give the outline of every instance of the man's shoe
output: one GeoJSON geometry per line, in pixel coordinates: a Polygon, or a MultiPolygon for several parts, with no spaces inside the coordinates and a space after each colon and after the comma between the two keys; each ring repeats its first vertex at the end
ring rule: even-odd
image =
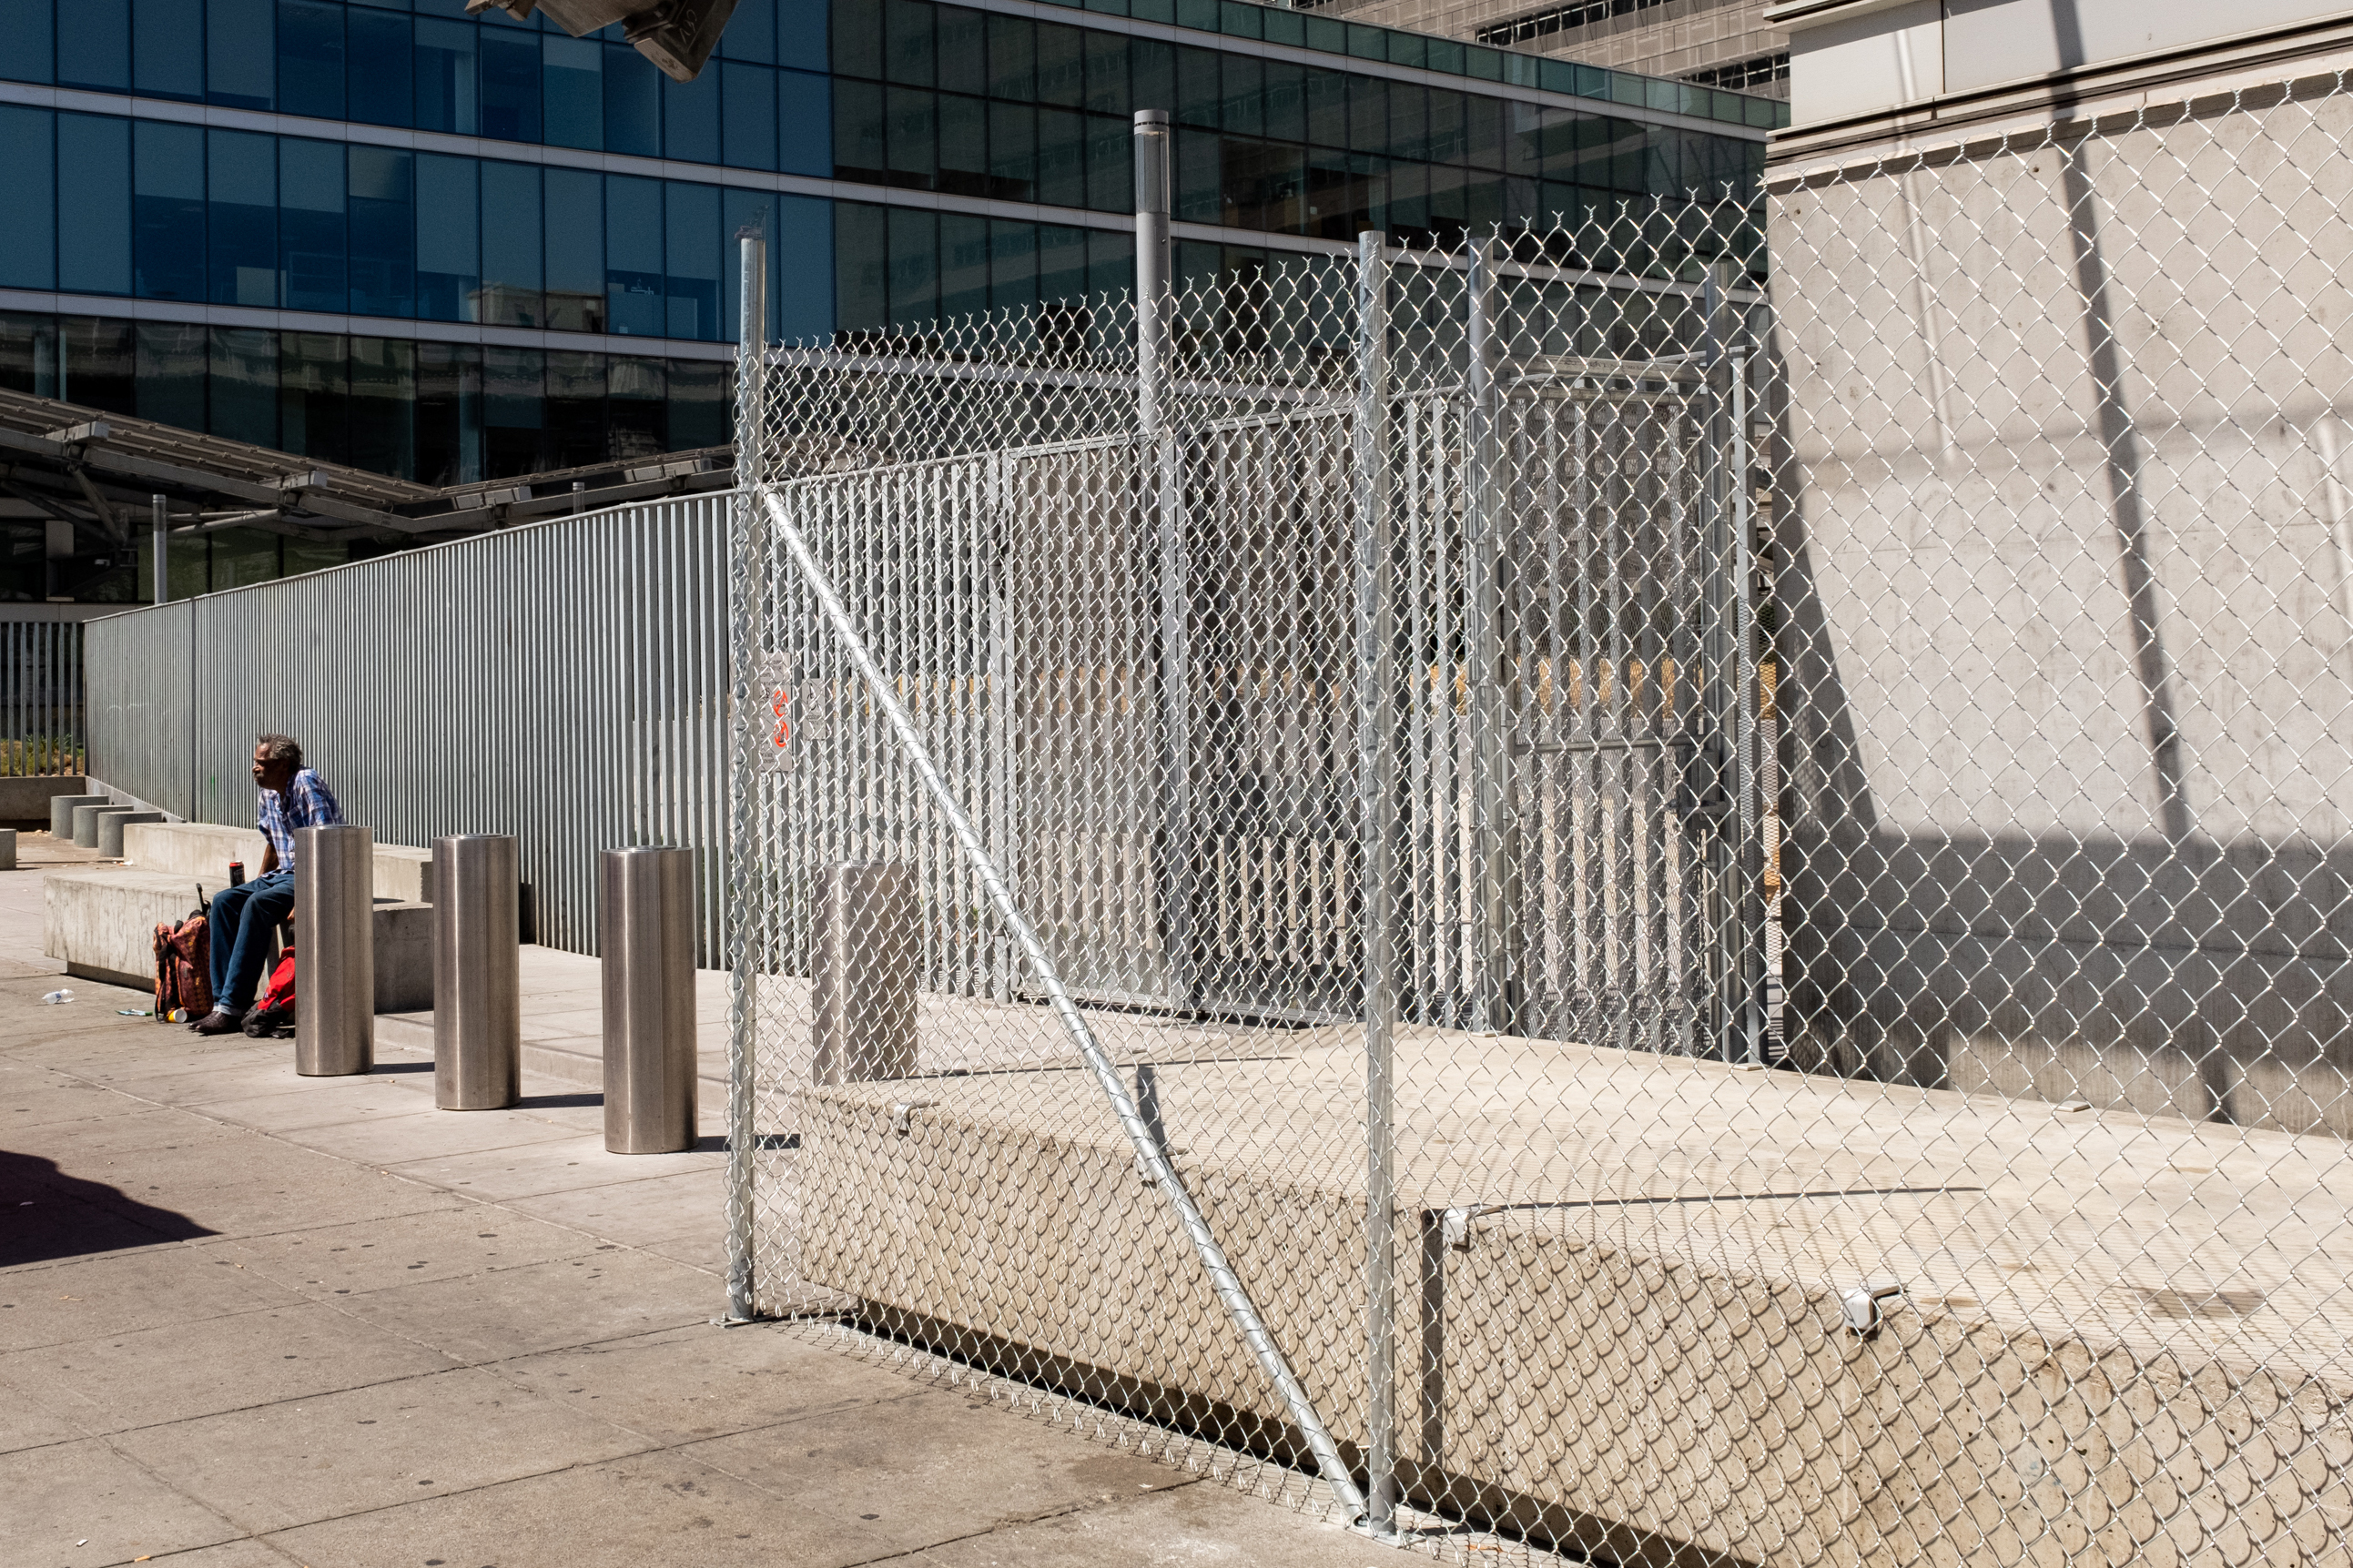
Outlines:
{"type": "Polygon", "coordinates": [[[193,1026],[194,1032],[206,1036],[217,1036],[238,1032],[242,1020],[235,1014],[216,1009],[193,1026]]]}

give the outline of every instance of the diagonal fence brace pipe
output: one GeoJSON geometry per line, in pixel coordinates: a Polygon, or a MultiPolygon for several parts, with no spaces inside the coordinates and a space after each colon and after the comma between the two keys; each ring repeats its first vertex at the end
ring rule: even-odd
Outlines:
{"type": "Polygon", "coordinates": [[[1324,1425],[1125,1086],[1124,1081],[1068,995],[1039,938],[1021,913],[978,836],[932,762],[924,744],[775,489],[762,484],[758,496],[804,580],[900,742],[904,753],[979,875],[987,898],[1006,923],[1049,999],[1060,1023],[1084,1058],[1134,1147],[1137,1161],[1166,1196],[1223,1306],[1308,1443],[1321,1474],[1353,1521],[1364,1518],[1366,1503],[1324,1425]]]}

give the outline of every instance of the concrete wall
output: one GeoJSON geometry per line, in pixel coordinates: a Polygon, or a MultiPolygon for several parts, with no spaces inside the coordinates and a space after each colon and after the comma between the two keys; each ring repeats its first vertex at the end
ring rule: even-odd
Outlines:
{"type": "Polygon", "coordinates": [[[1793,0],[1768,8],[1764,18],[1789,29],[1791,121],[1798,131],[1840,120],[1921,106],[1933,100],[2239,40],[2343,16],[2345,6],[2327,0],[2245,0],[2221,6],[2206,0],[1793,0]]]}
{"type": "MultiPolygon", "coordinates": [[[[124,828],[124,859],[141,870],[171,873],[205,882],[208,889],[226,885],[228,862],[242,861],[249,876],[258,875],[266,844],[257,829],[203,824],[133,824],[124,828]]],[[[374,858],[374,895],[378,899],[404,902],[431,902],[431,850],[404,846],[377,844],[374,858]]]]}
{"type": "Polygon", "coordinates": [[[2353,291],[2334,258],[2353,252],[2353,98],[2321,85],[2301,97],[2166,110],[1888,163],[1883,148],[1839,166],[1792,160],[1769,184],[1779,353],[1788,371],[1793,495],[1779,545],[1793,811],[1788,848],[1792,1007],[1802,1058],[1913,1081],[1989,1087],[2353,1136],[2353,570],[2345,509],[2353,439],[2353,291]]]}
{"type": "Polygon", "coordinates": [[[80,774],[58,776],[0,777],[0,825],[15,825],[29,827],[36,824],[45,831],[49,815],[49,802],[55,795],[93,793],[80,774]]]}

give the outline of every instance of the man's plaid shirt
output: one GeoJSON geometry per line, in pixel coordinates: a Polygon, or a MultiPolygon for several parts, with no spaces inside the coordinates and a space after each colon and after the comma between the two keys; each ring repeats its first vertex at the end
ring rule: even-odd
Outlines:
{"type": "Polygon", "coordinates": [[[283,794],[267,790],[259,791],[258,826],[277,853],[278,869],[292,871],[295,862],[294,830],[304,827],[340,825],[343,821],[338,802],[324,781],[313,769],[300,769],[283,794]]]}

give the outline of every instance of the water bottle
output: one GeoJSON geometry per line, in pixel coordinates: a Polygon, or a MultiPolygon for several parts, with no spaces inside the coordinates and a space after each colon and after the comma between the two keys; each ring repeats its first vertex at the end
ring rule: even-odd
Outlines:
{"type": "Polygon", "coordinates": [[[55,1005],[66,1004],[73,1000],[74,994],[69,989],[59,989],[47,994],[41,998],[43,1005],[55,1005]]]}

